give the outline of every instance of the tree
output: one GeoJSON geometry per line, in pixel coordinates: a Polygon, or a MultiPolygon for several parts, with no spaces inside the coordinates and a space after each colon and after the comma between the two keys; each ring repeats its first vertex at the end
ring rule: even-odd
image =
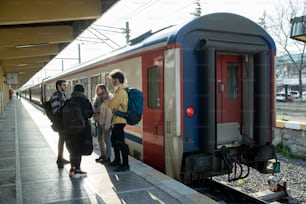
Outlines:
{"type": "Polygon", "coordinates": [[[267,15],[266,11],[264,11],[262,17],[259,18],[259,22],[258,23],[262,28],[266,30],[267,28],[267,22],[266,24],[267,19],[267,15]]]}
{"type": "Polygon", "coordinates": [[[304,62],[306,43],[301,42],[294,40],[290,38],[291,23],[290,22],[292,18],[299,16],[305,15],[305,8],[300,1],[289,0],[288,5],[284,5],[283,1],[278,3],[275,7],[275,16],[268,15],[265,11],[260,19],[258,24],[271,33],[271,34],[276,43],[278,50],[279,54],[286,54],[298,72],[299,82],[299,88],[300,98],[302,95],[302,72],[305,67],[304,62]],[[299,59],[294,58],[293,56],[296,52],[300,55],[299,59]]]}
{"type": "Polygon", "coordinates": [[[201,15],[201,9],[202,11],[201,7],[200,0],[195,0],[194,4],[195,4],[196,7],[194,12],[192,13],[190,13],[196,17],[202,16],[201,15]]]}

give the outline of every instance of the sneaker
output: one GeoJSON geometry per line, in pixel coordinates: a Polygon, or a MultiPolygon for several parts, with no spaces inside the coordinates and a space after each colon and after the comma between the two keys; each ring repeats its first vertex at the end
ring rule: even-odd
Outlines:
{"type": "Polygon", "coordinates": [[[63,162],[59,160],[56,161],[58,162],[56,162],[59,169],[62,169],[64,166],[63,162]]]}
{"type": "Polygon", "coordinates": [[[110,159],[104,159],[100,162],[103,164],[106,164],[111,163],[110,159]]]}
{"type": "Polygon", "coordinates": [[[80,169],[77,169],[74,171],[75,175],[78,175],[78,179],[80,177],[87,177],[87,172],[85,172],[80,169]]]}
{"type": "Polygon", "coordinates": [[[69,177],[72,178],[78,178],[79,174],[78,176],[75,172],[75,168],[71,168],[69,172],[69,177]]]}
{"type": "Polygon", "coordinates": [[[113,171],[117,172],[121,172],[129,170],[129,165],[121,165],[113,171]]]}
{"type": "Polygon", "coordinates": [[[117,166],[121,165],[121,162],[116,160],[113,161],[109,164],[112,166],[117,166]]]}
{"type": "Polygon", "coordinates": [[[56,162],[58,166],[59,169],[63,168],[65,164],[67,164],[71,162],[65,159],[57,159],[57,162],[56,162]]]}
{"type": "Polygon", "coordinates": [[[94,160],[97,162],[102,163],[102,161],[106,158],[104,156],[100,156],[100,157],[94,160]]]}

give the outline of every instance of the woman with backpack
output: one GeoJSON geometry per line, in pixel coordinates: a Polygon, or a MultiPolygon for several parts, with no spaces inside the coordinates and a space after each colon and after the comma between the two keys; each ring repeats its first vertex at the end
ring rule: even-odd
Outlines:
{"type": "Polygon", "coordinates": [[[93,105],[94,113],[93,118],[96,124],[97,133],[98,141],[100,149],[100,157],[96,159],[96,162],[104,163],[108,160],[110,159],[110,154],[112,153],[108,153],[112,150],[109,150],[109,141],[107,140],[107,136],[111,130],[108,126],[109,121],[109,117],[113,117],[108,115],[112,114],[108,112],[107,109],[102,109],[102,105],[104,101],[109,100],[110,96],[110,95],[104,84],[98,84],[96,87],[96,95],[93,101],[93,105]],[[101,109],[103,112],[102,114],[101,109]]]}

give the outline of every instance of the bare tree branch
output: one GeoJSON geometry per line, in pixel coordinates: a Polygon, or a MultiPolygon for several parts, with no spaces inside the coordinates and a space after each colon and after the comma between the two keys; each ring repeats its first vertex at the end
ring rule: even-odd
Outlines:
{"type": "MultiPolygon", "coordinates": [[[[285,5],[284,1],[279,1],[277,5],[275,5],[275,16],[270,15],[266,13],[262,14],[265,15],[260,19],[265,19],[264,25],[266,29],[270,32],[274,39],[278,48],[278,53],[281,53],[287,55],[289,59],[288,65],[292,65],[297,70],[299,77],[299,90],[301,96],[302,90],[302,71],[304,67],[304,56],[306,49],[306,44],[295,41],[290,38],[290,33],[291,25],[290,20],[295,17],[299,15],[305,15],[306,8],[302,5],[299,4],[302,2],[295,0],[291,0],[285,5]],[[298,58],[295,57],[295,54],[298,54],[298,58]]],[[[306,4],[306,1],[303,3],[306,4]]]]}

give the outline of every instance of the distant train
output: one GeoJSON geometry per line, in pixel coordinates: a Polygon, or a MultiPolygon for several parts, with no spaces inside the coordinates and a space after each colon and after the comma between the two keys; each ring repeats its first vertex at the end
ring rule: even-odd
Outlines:
{"type": "Polygon", "coordinates": [[[126,141],[129,146],[131,155],[174,178],[184,181],[188,179],[195,180],[223,174],[231,174],[230,180],[238,179],[247,175],[242,166],[253,167],[262,173],[271,173],[276,160],[275,150],[271,143],[273,136],[273,128],[275,123],[274,100],[274,59],[276,51],[273,39],[257,24],[241,16],[227,13],[216,13],[197,18],[188,23],[181,26],[169,27],[154,33],[148,32],[132,41],[130,46],[80,65],[24,90],[25,96],[31,100],[41,103],[49,99],[55,89],[55,81],[59,79],[67,80],[69,96],[74,85],[81,82],[85,87],[85,94],[90,98],[94,97],[96,84],[103,83],[113,92],[112,86],[108,76],[113,69],[118,68],[125,73],[129,87],[136,87],[144,92],[144,111],[142,120],[137,126],[126,126],[126,141]]]}

